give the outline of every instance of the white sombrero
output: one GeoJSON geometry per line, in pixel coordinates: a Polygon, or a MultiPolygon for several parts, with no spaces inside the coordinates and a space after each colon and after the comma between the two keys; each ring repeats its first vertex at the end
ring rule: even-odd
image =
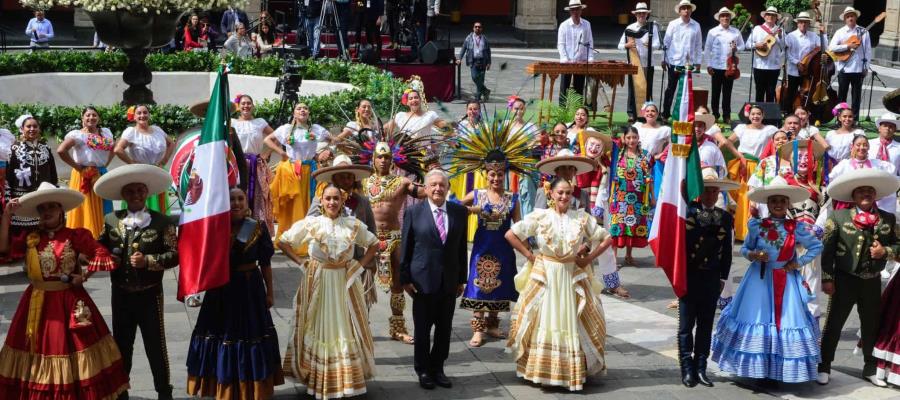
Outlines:
{"type": "Polygon", "coordinates": [[[113,169],[98,179],[94,186],[95,193],[102,198],[110,200],[123,200],[121,193],[122,188],[127,185],[133,183],[142,183],[146,185],[148,190],[148,195],[155,195],[166,190],[173,184],[171,176],[163,169],[152,165],[144,164],[130,164],[113,169]]]}
{"type": "Polygon", "coordinates": [[[645,2],[638,2],[635,7],[635,9],[631,12],[632,14],[643,13],[650,13],[651,11],[645,2]]]}
{"type": "Polygon", "coordinates": [[[878,119],[877,119],[875,124],[877,128],[879,126],[883,123],[889,123],[895,125],[895,130],[900,129],[900,120],[898,120],[896,115],[889,112],[884,114],[878,119]]]}
{"type": "Polygon", "coordinates": [[[681,7],[685,6],[689,6],[690,7],[692,12],[696,10],[696,5],[695,5],[689,0],[681,0],[675,7],[674,9],[677,15],[677,13],[679,13],[681,7]]]}
{"type": "Polygon", "coordinates": [[[809,22],[813,21],[809,13],[805,11],[802,12],[798,13],[797,18],[796,16],[794,20],[797,22],[804,21],[809,22]]]}
{"type": "Polygon", "coordinates": [[[708,130],[714,126],[716,121],[715,117],[711,114],[706,114],[694,113],[694,122],[703,122],[708,130]]]}
{"type": "Polygon", "coordinates": [[[800,139],[792,141],[783,144],[778,150],[779,156],[788,160],[792,159],[793,145],[796,141],[798,150],[807,149],[810,143],[812,143],[813,153],[813,157],[817,160],[821,160],[825,152],[825,148],[821,144],[814,140],[804,139],[800,139]]]}
{"type": "Polygon", "coordinates": [[[597,165],[595,161],[583,156],[577,156],[567,149],[563,149],[558,152],[556,156],[544,159],[536,164],[537,169],[542,173],[549,175],[556,175],[555,169],[561,166],[571,166],[576,167],[577,171],[575,175],[593,171],[597,165]]]}
{"type": "Polygon", "coordinates": [[[714,15],[714,19],[717,21],[722,14],[729,14],[732,20],[735,16],[735,13],[728,8],[727,7],[723,7],[715,14],[714,15]]]}
{"type": "Polygon", "coordinates": [[[373,171],[371,167],[364,165],[354,165],[349,157],[345,155],[340,155],[334,158],[332,166],[319,169],[312,174],[312,177],[318,181],[331,182],[333,175],[340,173],[350,173],[354,175],[356,180],[360,181],[369,177],[373,171]]]}
{"type": "Polygon", "coordinates": [[[588,5],[582,4],[581,0],[570,0],[567,7],[564,8],[564,10],[568,11],[572,9],[586,9],[588,5]]]}
{"type": "Polygon", "coordinates": [[[783,196],[788,197],[791,204],[803,201],[809,197],[809,193],[807,189],[798,186],[790,185],[782,176],[776,176],[768,185],[751,190],[748,195],[749,200],[759,204],[763,204],[767,203],[769,197],[774,196],[783,196]]]}
{"type": "Polygon", "coordinates": [[[720,178],[715,168],[711,167],[706,167],[702,169],[703,182],[704,186],[709,186],[718,188],[721,191],[729,191],[738,189],[741,185],[729,179],[720,178]]]}
{"type": "Polygon", "coordinates": [[[861,15],[861,12],[853,7],[848,5],[840,15],[840,19],[843,20],[847,14],[851,13],[855,14],[858,19],[861,15]]]}
{"type": "Polygon", "coordinates": [[[778,7],[770,6],[765,10],[761,12],[760,11],[760,16],[764,18],[766,14],[773,14],[778,18],[782,17],[781,16],[777,8],[778,7]]]}
{"type": "Polygon", "coordinates": [[[61,203],[64,213],[78,207],[84,201],[84,195],[77,191],[67,188],[59,188],[51,183],[47,182],[42,182],[36,190],[19,198],[19,206],[15,213],[18,216],[30,218],[40,218],[40,213],[36,210],[39,205],[47,203],[61,203]]]}
{"type": "Polygon", "coordinates": [[[826,189],[829,196],[835,200],[849,202],[853,202],[852,195],[853,191],[858,188],[867,186],[872,187],[876,190],[876,194],[875,198],[880,198],[897,192],[900,187],[900,180],[894,175],[884,171],[872,168],[867,168],[863,169],[856,169],[841,175],[830,183],[826,189]]]}
{"type": "MultiPolygon", "coordinates": [[[[209,104],[208,100],[204,101],[198,102],[189,106],[189,111],[195,116],[199,118],[205,118],[209,104]]],[[[232,106],[230,112],[238,112],[238,105],[234,103],[230,102],[228,103],[232,106]]]]}

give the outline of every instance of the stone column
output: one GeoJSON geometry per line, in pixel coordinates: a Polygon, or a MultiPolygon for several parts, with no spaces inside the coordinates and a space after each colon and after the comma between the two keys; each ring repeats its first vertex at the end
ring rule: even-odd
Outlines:
{"type": "Polygon", "coordinates": [[[74,8],[73,19],[74,35],[78,41],[88,45],[92,44],[93,42],[94,29],[93,24],[86,12],[80,7],[74,8]]]}
{"type": "Polygon", "coordinates": [[[834,32],[845,25],[843,21],[840,17],[840,15],[846,7],[853,6],[853,0],[829,0],[824,2],[823,3],[823,19],[826,26],[826,30],[829,34],[829,39],[834,32]]]}
{"type": "Polygon", "coordinates": [[[556,19],[556,1],[540,0],[518,0],[517,5],[516,16],[514,25],[516,38],[526,42],[530,45],[555,46],[556,30],[558,25],[556,19]]]}
{"type": "Polygon", "coordinates": [[[900,64],[900,0],[887,0],[886,5],[886,11],[887,15],[884,24],[884,30],[880,37],[878,46],[873,49],[873,61],[878,64],[892,67],[900,64]]]}

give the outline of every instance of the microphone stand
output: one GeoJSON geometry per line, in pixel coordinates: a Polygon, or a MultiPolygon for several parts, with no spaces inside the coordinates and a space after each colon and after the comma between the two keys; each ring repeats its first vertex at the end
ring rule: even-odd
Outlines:
{"type": "MultiPolygon", "coordinates": [[[[652,62],[653,42],[653,32],[657,22],[648,19],[647,23],[649,27],[648,38],[647,58],[645,68],[649,68],[652,70],[653,66],[652,62]]],[[[653,97],[653,91],[652,89],[653,85],[651,80],[651,84],[647,87],[646,100],[652,101],[653,97]]],[[[636,108],[638,108],[643,105],[636,105],[636,108]]]]}
{"type": "MultiPolygon", "coordinates": [[[[869,60],[864,58],[863,61],[865,68],[869,71],[870,75],[869,90],[869,95],[867,109],[867,115],[864,121],[871,122],[871,111],[872,99],[873,95],[874,81],[877,79],[881,86],[886,88],[886,85],[875,70],[870,67],[869,60]]],[[[862,33],[868,33],[868,31],[862,28],[859,29],[862,29],[862,33]]]]}

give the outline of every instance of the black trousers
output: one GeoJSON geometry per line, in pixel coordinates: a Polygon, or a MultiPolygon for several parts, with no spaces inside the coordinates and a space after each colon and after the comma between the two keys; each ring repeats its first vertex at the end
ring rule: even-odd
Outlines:
{"type": "Polygon", "coordinates": [[[671,115],[671,109],[676,88],[681,75],[681,73],[676,71],[676,66],[668,65],[667,68],[667,83],[664,95],[663,108],[659,111],[664,120],[668,120],[671,115]]]}
{"type": "Polygon", "coordinates": [[[584,95],[585,83],[585,75],[562,75],[560,83],[559,100],[560,104],[564,104],[566,95],[570,86],[579,94],[584,95]]]}
{"type": "Polygon", "coordinates": [[[756,86],[755,99],[756,102],[776,102],[775,91],[780,71],[776,69],[775,70],[761,69],[753,68],[754,82],[756,86]]]}
{"type": "Polygon", "coordinates": [[[139,292],[129,292],[112,284],[111,300],[113,336],[122,355],[125,372],[130,375],[137,328],[140,328],[144,348],[149,362],[155,389],[159,394],[171,395],[170,375],[164,325],[163,310],[163,299],[162,284],[139,292]]]}
{"type": "MultiPolygon", "coordinates": [[[[787,97],[793,101],[799,91],[799,87],[803,79],[799,77],[788,75],[788,82],[787,97]]],[[[793,114],[792,104],[787,104],[782,107],[782,114],[793,114]]]]}
{"type": "Polygon", "coordinates": [[[842,72],[838,74],[838,98],[839,102],[847,102],[848,89],[851,90],[852,100],[851,107],[857,122],[861,116],[859,114],[861,103],[862,85],[863,87],[864,77],[863,73],[852,73],[842,72]],[[849,89],[851,85],[853,89],[849,89]]]}
{"type": "Polygon", "coordinates": [[[456,303],[454,294],[439,294],[417,294],[413,296],[414,346],[414,367],[417,374],[426,373],[430,374],[443,373],[444,362],[448,358],[452,321],[456,303]],[[431,345],[431,332],[434,327],[434,343],[431,345]]]}
{"type": "Polygon", "coordinates": [[[387,30],[392,42],[396,44],[399,40],[399,18],[400,8],[396,1],[385,1],[385,6],[387,30]]]}
{"type": "MultiPolygon", "coordinates": [[[[643,104],[636,104],[633,89],[632,75],[629,75],[629,87],[627,105],[627,112],[630,117],[635,118],[640,116],[638,112],[643,104]]],[[[645,100],[652,100],[653,84],[653,77],[654,71],[653,67],[643,67],[646,84],[646,89],[645,100]]]]}
{"type": "Polygon", "coordinates": [[[357,43],[361,43],[361,33],[365,31],[366,39],[366,43],[372,46],[378,55],[378,59],[380,60],[381,48],[381,35],[376,23],[379,16],[368,13],[359,13],[355,15],[355,21],[354,30],[356,34],[357,43]]]}
{"type": "Polygon", "coordinates": [[[679,320],[678,335],[679,357],[682,362],[692,359],[697,360],[706,360],[710,352],[711,338],[717,302],[720,292],[720,279],[717,271],[707,270],[703,271],[689,271],[688,276],[688,293],[679,299],[679,320]]]}
{"type": "Polygon", "coordinates": [[[819,372],[830,372],[831,363],[834,359],[836,348],[840,339],[843,327],[852,309],[856,304],[860,323],[861,338],[864,361],[863,376],[869,376],[876,373],[877,362],[872,354],[879,330],[881,286],[881,280],[879,276],[868,279],[863,279],[838,270],[835,277],[834,284],[835,290],[829,301],[828,312],[823,332],[821,347],[821,362],[818,368],[819,372]]]}
{"type": "Polygon", "coordinates": [[[713,74],[711,78],[711,112],[718,120],[723,114],[727,120],[731,120],[731,98],[734,80],[725,77],[725,70],[716,69],[712,68],[713,74]],[[721,98],[721,115],[720,112],[720,96],[721,98]]]}

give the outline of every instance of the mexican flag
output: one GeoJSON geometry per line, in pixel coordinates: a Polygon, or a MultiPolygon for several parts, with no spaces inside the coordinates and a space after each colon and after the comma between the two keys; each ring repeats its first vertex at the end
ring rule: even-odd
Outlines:
{"type": "Polygon", "coordinates": [[[180,232],[178,245],[180,268],[177,299],[182,302],[186,296],[225,285],[229,279],[230,202],[228,180],[228,157],[229,151],[226,140],[229,129],[230,117],[229,113],[230,107],[227,76],[221,66],[210,99],[204,122],[190,167],[181,169],[181,189],[185,193],[180,220],[180,232]]]}
{"type": "Polygon", "coordinates": [[[690,70],[685,70],[681,75],[676,92],[673,113],[671,144],[668,151],[662,184],[656,206],[650,237],[650,245],[655,257],[657,266],[663,269],[672,285],[674,292],[679,298],[687,294],[686,261],[686,218],[688,205],[691,199],[695,199],[703,190],[703,184],[697,145],[692,138],[693,132],[694,108],[692,96],[692,79],[690,70]]]}

